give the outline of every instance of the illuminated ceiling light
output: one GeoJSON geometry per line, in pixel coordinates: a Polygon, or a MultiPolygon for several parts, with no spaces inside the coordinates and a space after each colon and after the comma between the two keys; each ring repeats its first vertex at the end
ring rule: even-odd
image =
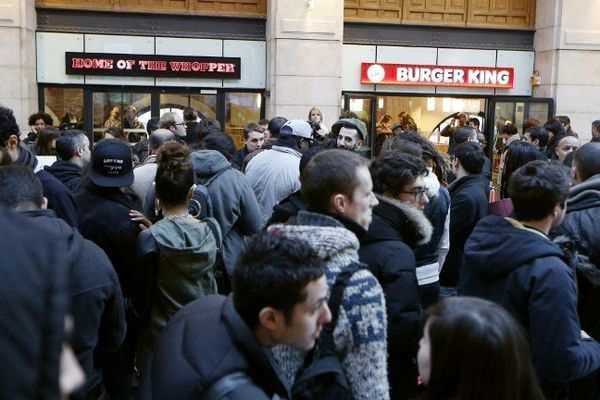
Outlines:
{"type": "Polygon", "coordinates": [[[357,112],[363,111],[363,99],[351,99],[350,102],[350,111],[357,112]]]}
{"type": "Polygon", "coordinates": [[[428,97],[427,100],[427,110],[430,111],[435,111],[435,108],[436,102],[434,97],[428,97]]]}
{"type": "Polygon", "coordinates": [[[385,99],[381,98],[379,99],[378,100],[378,108],[380,109],[384,108],[384,100],[385,99]]]}
{"type": "Polygon", "coordinates": [[[452,107],[452,102],[450,98],[443,98],[442,101],[442,106],[443,112],[447,113],[451,111],[452,107]]]}

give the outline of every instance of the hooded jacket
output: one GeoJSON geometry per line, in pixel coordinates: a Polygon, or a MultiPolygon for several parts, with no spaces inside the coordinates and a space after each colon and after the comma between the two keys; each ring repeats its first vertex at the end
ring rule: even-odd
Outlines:
{"type": "MultiPolygon", "coordinates": [[[[354,399],[361,400],[374,399],[389,400],[389,392],[387,372],[387,322],[385,310],[385,301],[380,284],[370,271],[365,268],[353,273],[343,295],[337,324],[333,331],[334,342],[342,368],[349,383],[354,399]]],[[[300,211],[294,221],[286,225],[272,225],[268,230],[292,239],[306,241],[325,262],[327,282],[331,289],[339,274],[352,263],[359,261],[358,256],[359,243],[357,237],[338,220],[326,215],[305,211],[300,211]]],[[[291,382],[304,361],[305,354],[289,346],[276,346],[272,352],[291,382]]]]}
{"type": "Polygon", "coordinates": [[[139,365],[143,367],[158,337],[171,317],[185,305],[205,295],[218,293],[214,272],[217,249],[217,242],[207,224],[191,218],[187,220],[178,221],[162,219],[139,235],[137,245],[138,264],[135,275],[134,306],[142,321],[138,350],[139,365]]]}
{"type": "Polygon", "coordinates": [[[368,265],[369,269],[378,280],[385,294],[388,325],[388,370],[392,392],[392,398],[407,398],[416,395],[417,369],[413,360],[416,355],[421,331],[422,310],[420,304],[416,271],[416,261],[412,248],[417,245],[426,243],[431,239],[432,225],[421,212],[413,207],[382,196],[377,196],[380,204],[373,209],[373,218],[366,236],[361,238],[360,261],[368,265]]]}
{"type": "Polygon", "coordinates": [[[478,221],[486,215],[487,207],[487,200],[479,174],[465,176],[457,180],[447,188],[451,197],[450,210],[450,247],[440,274],[440,286],[456,287],[458,283],[460,274],[463,255],[463,249],[466,242],[478,221]]]}
{"type": "Polygon", "coordinates": [[[527,330],[532,351],[534,365],[543,382],[565,383],[585,376],[600,368],[600,346],[595,340],[581,340],[580,325],[577,313],[577,292],[574,271],[565,264],[562,251],[541,232],[526,227],[513,219],[489,216],[480,221],[466,244],[463,271],[458,294],[484,298],[495,302],[506,308],[527,330]]]}
{"type": "Polygon", "coordinates": [[[206,296],[187,305],[172,318],[156,345],[146,372],[143,376],[138,396],[140,400],[160,400],[164,399],[195,400],[201,399],[209,387],[221,378],[232,373],[241,372],[250,377],[251,381],[238,386],[222,400],[270,400],[276,393],[282,398],[289,398],[289,386],[278,366],[268,358],[264,348],[260,346],[253,333],[234,308],[232,298],[220,296],[206,296]]]}
{"type": "Polygon", "coordinates": [[[244,248],[244,236],[249,236],[259,231],[262,223],[259,205],[252,189],[244,174],[234,168],[221,153],[213,150],[197,150],[190,155],[197,181],[206,186],[210,196],[213,208],[213,216],[220,226],[223,238],[221,255],[225,267],[230,277],[231,277],[239,255],[244,248]]]}
{"type": "Polygon", "coordinates": [[[69,161],[58,160],[50,166],[47,166],[43,169],[48,172],[63,183],[69,190],[74,195],[80,192],[81,186],[81,180],[83,169],[78,165],[69,161]]]}
{"type": "Polygon", "coordinates": [[[571,188],[567,202],[566,215],[560,228],[555,232],[557,235],[564,234],[576,242],[576,248],[579,255],[574,261],[578,277],[579,300],[578,304],[582,327],[588,333],[596,339],[600,339],[600,318],[598,318],[598,304],[600,304],[600,242],[598,238],[598,226],[600,226],[600,174],[598,174],[571,188]]]}

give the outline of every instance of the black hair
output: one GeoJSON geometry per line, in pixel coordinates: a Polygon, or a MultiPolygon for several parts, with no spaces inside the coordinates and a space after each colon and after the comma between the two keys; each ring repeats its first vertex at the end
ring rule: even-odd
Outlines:
{"type": "Polygon", "coordinates": [[[320,153],[313,157],[304,169],[300,177],[302,196],[311,209],[317,212],[324,213],[329,212],[329,205],[331,197],[336,194],[342,194],[352,199],[354,192],[360,183],[357,174],[358,168],[368,166],[367,160],[355,152],[337,149],[331,149],[320,153]]]}
{"type": "Polygon", "coordinates": [[[85,142],[86,132],[79,130],[66,130],[60,132],[56,140],[56,153],[58,157],[62,160],[67,161],[74,157],[78,147],[82,148],[85,146],[85,142]]]}
{"type": "Polygon", "coordinates": [[[584,181],[597,174],[600,174],[600,143],[595,142],[591,142],[584,145],[575,151],[569,154],[574,154],[574,165],[575,163],[577,177],[582,181],[584,181]]]}
{"type": "Polygon", "coordinates": [[[190,151],[188,147],[177,142],[167,142],[158,149],[157,156],[157,164],[158,164],[155,181],[156,195],[160,202],[166,206],[173,206],[182,205],[186,203],[190,189],[194,183],[194,171],[189,157],[190,151]]]}
{"type": "Polygon", "coordinates": [[[269,119],[262,119],[258,122],[259,123],[257,124],[262,126],[266,125],[268,126],[270,122],[269,119]]]}
{"type": "Polygon", "coordinates": [[[457,129],[455,133],[454,134],[454,139],[456,144],[459,144],[467,142],[469,138],[476,136],[476,132],[472,128],[468,127],[462,127],[458,129],[457,129]]]}
{"type": "Polygon", "coordinates": [[[554,136],[554,138],[558,137],[562,138],[565,134],[564,129],[562,125],[559,120],[558,120],[554,118],[549,120],[544,124],[544,128],[548,131],[551,132],[554,136]]]}
{"type": "Polygon", "coordinates": [[[218,151],[220,153],[230,162],[235,159],[236,149],[232,139],[229,135],[219,132],[211,133],[208,135],[201,141],[200,146],[201,149],[212,150],[218,151]]]}
{"type": "Polygon", "coordinates": [[[542,400],[544,396],[537,382],[527,336],[520,324],[502,307],[494,303],[483,299],[464,297],[451,297],[442,300],[427,310],[429,315],[425,328],[429,338],[430,376],[423,399],[428,400],[448,399],[477,400],[483,399],[490,400],[542,400]]]}
{"type": "Polygon", "coordinates": [[[120,140],[124,142],[128,142],[127,135],[124,130],[118,127],[109,127],[104,130],[104,134],[108,133],[114,138],[120,140]]]}
{"type": "Polygon", "coordinates": [[[243,130],[243,138],[248,140],[248,136],[250,132],[254,131],[262,133],[264,132],[263,128],[256,122],[251,122],[247,124],[247,125],[243,130]]]}
{"type": "Polygon", "coordinates": [[[431,162],[433,165],[433,171],[440,183],[444,184],[447,183],[447,177],[450,170],[450,164],[448,156],[440,152],[431,141],[421,136],[417,133],[413,131],[404,131],[398,135],[400,138],[408,140],[420,145],[423,153],[422,155],[423,159],[426,163],[431,162]]]}
{"type": "Polygon", "coordinates": [[[600,120],[595,120],[590,124],[595,127],[597,132],[600,133],[600,120]]]}
{"type": "Polygon", "coordinates": [[[194,121],[198,118],[198,114],[196,110],[192,107],[187,107],[183,109],[183,116],[184,120],[190,121],[194,121]]]}
{"type": "Polygon", "coordinates": [[[400,193],[404,190],[406,186],[411,184],[420,176],[426,176],[428,172],[426,164],[421,159],[411,155],[391,151],[383,154],[372,162],[370,166],[370,171],[373,182],[373,192],[380,194],[388,192],[394,197],[398,197],[400,193]]]}
{"type": "Polygon", "coordinates": [[[271,137],[275,138],[279,137],[279,133],[282,126],[288,121],[286,118],[282,117],[276,117],[272,119],[271,119],[268,126],[269,131],[271,135],[271,137]]]}
{"type": "Polygon", "coordinates": [[[480,122],[478,118],[472,117],[474,118],[471,118],[467,121],[474,124],[479,128],[480,124],[480,122]]]}
{"type": "Polygon", "coordinates": [[[220,133],[220,123],[216,120],[203,119],[196,125],[195,132],[197,136],[197,142],[200,143],[204,138],[210,134],[215,133],[220,133]]]}
{"type": "Polygon", "coordinates": [[[313,249],[306,243],[299,239],[290,239],[280,235],[276,232],[263,232],[252,237],[248,242],[239,258],[234,271],[233,282],[233,300],[235,309],[249,327],[254,328],[259,324],[259,312],[266,307],[271,307],[282,312],[288,324],[292,319],[295,305],[306,300],[307,296],[306,285],[324,276],[324,264],[313,249]]]}
{"type": "Polygon", "coordinates": [[[485,157],[481,148],[479,144],[474,142],[468,142],[457,145],[455,149],[455,156],[459,161],[461,165],[466,172],[470,174],[477,174],[481,173],[485,161],[485,157]]]}
{"type": "Polygon", "coordinates": [[[35,113],[29,116],[28,121],[28,123],[30,126],[34,125],[37,120],[42,119],[47,126],[51,126],[53,125],[53,121],[52,117],[48,114],[47,113],[39,112],[40,113],[35,113]]]}
{"type": "Polygon", "coordinates": [[[509,197],[508,192],[508,184],[510,177],[514,171],[531,161],[538,160],[547,161],[546,155],[541,153],[530,143],[520,141],[516,141],[511,143],[506,150],[504,166],[501,183],[501,197],[505,198],[509,197]]]}
{"type": "Polygon", "coordinates": [[[313,157],[322,151],[328,150],[327,149],[327,148],[323,146],[313,146],[306,150],[302,155],[299,165],[299,171],[301,175],[303,171],[306,166],[313,157]]]}
{"type": "Polygon", "coordinates": [[[540,149],[541,148],[546,147],[549,141],[549,137],[548,133],[545,128],[544,128],[540,126],[534,126],[529,128],[528,127],[527,133],[528,132],[532,142],[535,140],[538,140],[540,149]]]}
{"type": "Polygon", "coordinates": [[[40,156],[45,155],[56,155],[56,148],[51,148],[51,143],[58,138],[59,130],[58,128],[48,127],[40,131],[36,140],[35,139],[34,152],[35,154],[40,156]]]}
{"type": "Polygon", "coordinates": [[[6,147],[8,140],[10,136],[15,135],[19,140],[20,131],[19,127],[17,123],[12,110],[6,107],[0,106],[0,147],[6,147]]]}
{"type": "Polygon", "coordinates": [[[24,211],[33,208],[38,209],[42,207],[43,201],[43,188],[38,178],[31,168],[15,164],[0,166],[0,204],[14,210],[20,210],[24,211]]]}
{"type": "Polygon", "coordinates": [[[159,124],[160,118],[158,117],[154,117],[149,119],[146,125],[146,129],[149,136],[154,130],[155,130],[159,128],[159,124]]]}
{"type": "Polygon", "coordinates": [[[382,151],[389,150],[405,154],[409,154],[421,158],[423,155],[423,148],[417,143],[402,136],[398,135],[391,138],[386,139],[382,147],[382,151]],[[387,147],[388,145],[390,149],[383,149],[387,147]]]}
{"type": "Polygon", "coordinates": [[[516,134],[518,134],[518,128],[514,125],[510,123],[508,123],[501,127],[501,133],[504,133],[510,136],[512,136],[516,134]]]}
{"type": "Polygon", "coordinates": [[[554,208],[557,204],[563,206],[568,196],[571,181],[570,172],[568,168],[556,162],[536,161],[532,161],[518,169],[513,173],[509,181],[508,192],[513,204],[515,217],[521,221],[536,221],[544,219],[553,212],[554,208]]]}

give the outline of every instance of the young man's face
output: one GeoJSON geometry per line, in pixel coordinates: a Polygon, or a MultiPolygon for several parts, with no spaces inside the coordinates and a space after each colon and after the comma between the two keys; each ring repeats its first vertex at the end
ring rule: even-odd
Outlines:
{"type": "Polygon", "coordinates": [[[244,139],[244,143],[249,153],[257,150],[260,149],[264,141],[264,135],[262,132],[254,131],[250,131],[248,134],[248,138],[244,139]]]}
{"type": "Polygon", "coordinates": [[[425,206],[429,201],[423,177],[418,176],[416,180],[409,184],[404,187],[402,193],[400,193],[398,200],[404,203],[412,206],[420,210],[423,210],[425,206]]]}
{"type": "Polygon", "coordinates": [[[301,350],[307,351],[313,348],[317,339],[320,335],[323,324],[328,323],[331,319],[331,313],[327,305],[329,290],[325,275],[317,280],[311,281],[305,288],[307,295],[305,301],[296,304],[292,312],[292,316],[290,321],[285,322],[284,318],[278,318],[279,326],[275,328],[273,333],[275,341],[287,344],[301,350]]]}
{"type": "Polygon", "coordinates": [[[41,132],[42,130],[46,128],[47,125],[46,124],[43,119],[39,119],[35,121],[35,123],[31,128],[37,133],[41,132]]]}
{"type": "Polygon", "coordinates": [[[372,190],[373,187],[370,172],[366,166],[361,166],[356,171],[359,184],[354,191],[351,199],[347,199],[347,206],[343,212],[343,216],[354,221],[366,230],[370,225],[372,218],[372,209],[379,203],[372,190]]]}
{"type": "Polygon", "coordinates": [[[354,151],[358,151],[362,145],[362,141],[357,130],[348,128],[342,127],[338,134],[337,143],[337,147],[340,148],[354,151]]]}
{"type": "Polygon", "coordinates": [[[539,140],[532,141],[531,136],[529,131],[526,131],[523,137],[525,142],[533,144],[538,150],[539,148],[539,140]]]}

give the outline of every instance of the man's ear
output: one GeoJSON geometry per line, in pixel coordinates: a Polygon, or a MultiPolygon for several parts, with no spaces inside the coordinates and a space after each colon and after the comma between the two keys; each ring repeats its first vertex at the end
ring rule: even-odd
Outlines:
{"type": "Polygon", "coordinates": [[[357,140],[356,144],[356,148],[359,149],[361,148],[363,144],[363,140],[359,140],[361,139],[357,140]]]}
{"type": "Polygon", "coordinates": [[[539,146],[539,139],[536,139],[532,141],[532,144],[536,145],[534,146],[539,146]]]}
{"type": "Polygon", "coordinates": [[[42,197],[42,203],[40,209],[45,210],[47,209],[48,203],[48,199],[46,197],[42,197]]]}
{"type": "Polygon", "coordinates": [[[330,203],[329,205],[332,212],[333,210],[335,213],[344,215],[345,210],[347,207],[348,200],[346,195],[339,193],[331,196],[330,203]]]}
{"type": "Polygon", "coordinates": [[[259,322],[266,330],[272,331],[276,329],[278,324],[278,320],[280,317],[280,312],[271,307],[264,307],[259,313],[259,322]]]}

